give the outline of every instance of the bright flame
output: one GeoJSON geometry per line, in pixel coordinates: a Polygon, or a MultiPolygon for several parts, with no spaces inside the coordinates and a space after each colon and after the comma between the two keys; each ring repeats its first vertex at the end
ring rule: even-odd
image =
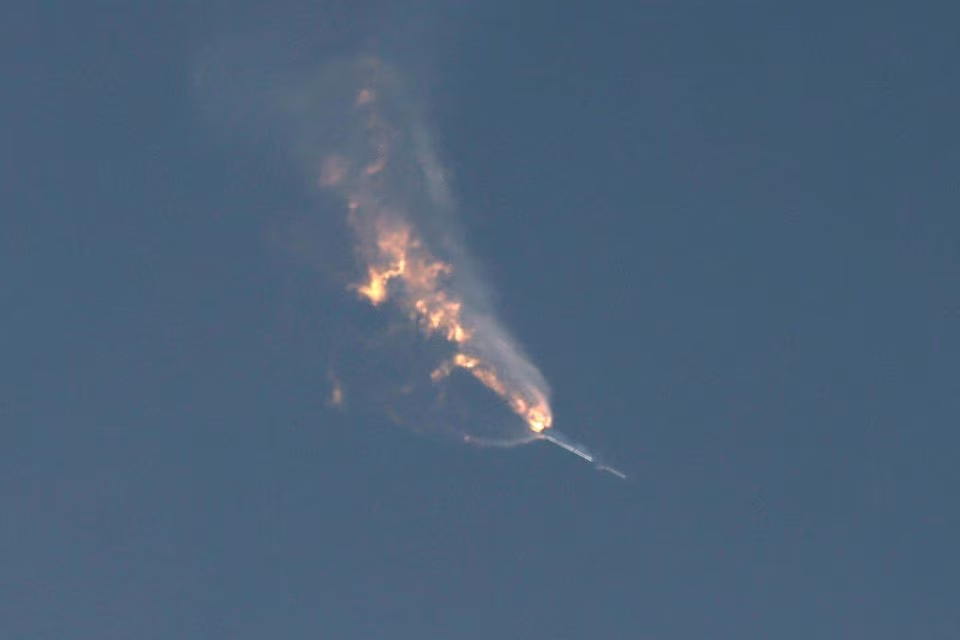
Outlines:
{"type": "Polygon", "coordinates": [[[373,110],[377,99],[376,92],[365,88],[356,96],[355,107],[365,112],[369,132],[373,138],[374,159],[370,164],[352,173],[343,157],[331,156],[322,161],[318,184],[323,187],[346,188],[348,193],[349,221],[362,239],[372,235],[372,239],[361,254],[366,263],[366,281],[352,287],[360,296],[376,307],[395,295],[427,335],[439,335],[456,347],[456,354],[432,372],[431,379],[437,383],[450,375],[455,368],[467,370],[480,382],[504,400],[514,413],[521,417],[531,430],[538,433],[551,426],[552,414],[544,392],[534,385],[518,383],[480,355],[483,350],[472,344],[477,331],[464,320],[464,304],[447,286],[453,267],[433,256],[412,228],[398,213],[384,207],[377,198],[370,196],[390,159],[390,137],[384,123],[373,110]]]}

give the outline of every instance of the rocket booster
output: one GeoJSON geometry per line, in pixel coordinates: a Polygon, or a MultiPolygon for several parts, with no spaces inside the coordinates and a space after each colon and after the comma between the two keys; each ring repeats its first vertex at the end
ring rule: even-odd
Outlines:
{"type": "Polygon", "coordinates": [[[539,437],[562,448],[594,465],[595,468],[602,471],[606,471],[622,479],[626,480],[626,475],[620,471],[603,463],[596,455],[591,452],[584,446],[572,440],[563,434],[553,429],[546,429],[539,433],[539,437]]]}

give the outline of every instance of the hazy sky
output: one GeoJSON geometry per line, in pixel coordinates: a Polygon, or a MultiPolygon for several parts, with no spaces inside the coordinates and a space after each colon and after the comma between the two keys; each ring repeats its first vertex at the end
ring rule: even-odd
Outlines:
{"type": "Polygon", "coordinates": [[[0,638],[654,639],[956,639],[960,517],[956,498],[960,411],[960,271],[959,10],[953,2],[860,1],[779,3],[753,1],[433,2],[13,2],[0,7],[0,124],[0,638]],[[331,363],[344,335],[365,335],[376,315],[337,283],[346,236],[311,189],[284,123],[266,118],[259,97],[312,64],[372,51],[405,71],[447,171],[464,236],[504,323],[550,384],[557,428],[607,454],[631,476],[625,483],[546,443],[492,450],[467,446],[398,428],[381,412],[329,407],[331,363]],[[208,64],[226,50],[227,68],[208,64]]]}

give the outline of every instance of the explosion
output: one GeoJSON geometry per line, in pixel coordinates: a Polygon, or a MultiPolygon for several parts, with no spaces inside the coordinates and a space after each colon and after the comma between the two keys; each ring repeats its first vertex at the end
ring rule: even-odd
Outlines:
{"type": "Polygon", "coordinates": [[[390,166],[392,146],[401,134],[391,128],[378,109],[378,91],[367,86],[357,92],[352,108],[359,111],[366,128],[365,142],[369,161],[353,167],[345,156],[330,155],[322,159],[318,181],[320,187],[337,191],[345,197],[348,211],[348,222],[361,243],[357,251],[367,277],[350,288],[375,307],[393,300],[427,336],[439,336],[453,347],[455,354],[431,372],[430,379],[439,384],[457,368],[465,370],[504,401],[514,413],[523,419],[531,431],[539,433],[551,426],[552,416],[542,379],[537,371],[504,336],[502,330],[469,309],[452,284],[453,265],[435,257],[403,211],[385,203],[391,200],[385,192],[386,172],[390,166]]]}

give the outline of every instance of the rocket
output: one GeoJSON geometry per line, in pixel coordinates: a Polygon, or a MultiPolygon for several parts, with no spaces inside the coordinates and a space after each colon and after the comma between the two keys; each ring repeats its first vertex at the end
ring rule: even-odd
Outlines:
{"type": "Polygon", "coordinates": [[[553,429],[546,429],[539,433],[538,437],[554,444],[576,455],[590,463],[598,470],[605,471],[625,480],[627,477],[624,473],[606,464],[596,455],[591,452],[585,447],[553,429]]]}

